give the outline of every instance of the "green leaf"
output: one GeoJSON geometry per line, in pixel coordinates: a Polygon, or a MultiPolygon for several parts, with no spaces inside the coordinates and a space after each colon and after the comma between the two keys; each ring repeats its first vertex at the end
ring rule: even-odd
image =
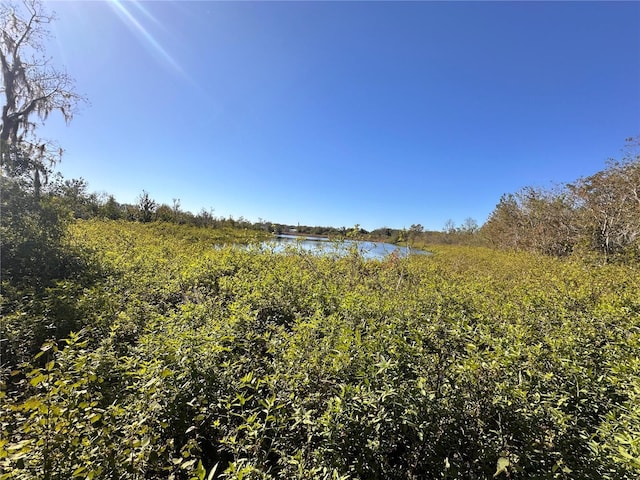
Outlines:
{"type": "Polygon", "coordinates": [[[206,473],[206,469],[204,468],[202,463],[199,459],[198,462],[195,473],[196,477],[193,478],[196,480],[205,480],[206,473]]]}
{"type": "Polygon", "coordinates": [[[502,473],[508,474],[508,468],[511,464],[509,459],[505,457],[500,457],[497,462],[497,469],[495,475],[494,473],[494,477],[496,477],[502,473]]]}
{"type": "Polygon", "coordinates": [[[77,468],[72,472],[72,477],[80,476],[86,469],[86,467],[85,466],[81,466],[77,468]]]}
{"type": "Polygon", "coordinates": [[[40,383],[46,379],[46,376],[42,374],[40,374],[35,377],[31,379],[29,383],[33,386],[35,387],[40,384],[40,383]]]}

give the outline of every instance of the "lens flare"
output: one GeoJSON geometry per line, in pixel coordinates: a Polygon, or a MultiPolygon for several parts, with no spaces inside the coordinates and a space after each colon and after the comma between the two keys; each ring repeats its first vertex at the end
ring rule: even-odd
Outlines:
{"type": "Polygon", "coordinates": [[[135,14],[133,9],[137,10],[137,13],[142,15],[155,24],[162,27],[162,23],[155,18],[139,1],[130,1],[124,2],[121,0],[111,0],[109,4],[117,15],[127,24],[132,31],[140,36],[144,41],[147,47],[156,54],[171,68],[181,75],[186,77],[186,74],[180,65],[167,51],[153,35],[149,31],[135,14]]]}

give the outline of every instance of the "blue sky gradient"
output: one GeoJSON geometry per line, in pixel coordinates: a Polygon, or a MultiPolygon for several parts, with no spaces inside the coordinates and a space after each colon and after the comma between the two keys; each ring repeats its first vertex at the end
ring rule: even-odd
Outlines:
{"type": "Polygon", "coordinates": [[[460,225],[468,216],[483,224],[503,194],[528,186],[548,187],[602,170],[608,157],[618,156],[626,137],[640,134],[640,3],[634,2],[140,2],[48,2],[58,16],[47,52],[76,79],[77,89],[91,100],[68,127],[52,116],[40,133],[57,140],[67,151],[59,168],[66,177],[84,177],[92,190],[113,193],[120,202],[134,202],[143,189],[158,201],[170,204],[177,197],[186,210],[214,209],[214,214],[294,224],[404,228],[416,223],[437,231],[450,219],[460,225]]]}

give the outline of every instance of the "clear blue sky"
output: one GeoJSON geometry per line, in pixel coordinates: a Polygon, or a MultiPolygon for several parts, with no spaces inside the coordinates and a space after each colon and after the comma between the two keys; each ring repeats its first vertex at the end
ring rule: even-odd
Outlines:
{"type": "Polygon", "coordinates": [[[58,15],[48,53],[76,79],[77,89],[91,100],[68,127],[52,116],[40,133],[56,139],[67,150],[59,169],[67,177],[85,177],[92,191],[109,191],[120,201],[133,203],[144,188],[159,203],[179,198],[185,210],[214,209],[214,214],[294,224],[404,228],[419,222],[427,229],[440,230],[449,218],[459,225],[469,216],[482,225],[503,194],[526,186],[548,187],[602,170],[608,157],[618,157],[626,137],[640,134],[640,2],[509,3],[505,2],[177,2],[49,2],[58,15]]]}

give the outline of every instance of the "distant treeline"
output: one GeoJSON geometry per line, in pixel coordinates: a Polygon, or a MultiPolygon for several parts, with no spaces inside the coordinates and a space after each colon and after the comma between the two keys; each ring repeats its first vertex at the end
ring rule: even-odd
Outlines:
{"type": "Polygon", "coordinates": [[[572,255],[584,256],[598,254],[608,261],[637,261],[640,255],[640,137],[628,138],[622,159],[609,159],[604,170],[553,189],[526,187],[513,194],[503,195],[495,209],[480,231],[483,238],[494,247],[531,251],[560,257],[572,255]]]}
{"type": "Polygon", "coordinates": [[[414,224],[408,229],[401,229],[382,227],[369,231],[358,226],[352,227],[315,226],[284,224],[261,219],[254,223],[241,216],[237,218],[216,216],[213,209],[201,209],[197,214],[181,209],[180,199],[174,199],[172,205],[156,202],[149,193],[143,190],[135,203],[119,203],[112,194],[90,192],[85,179],[66,179],[59,176],[42,190],[45,195],[57,199],[57,204],[76,219],[85,219],[98,218],[114,220],[122,220],[146,223],[151,222],[165,222],[211,228],[232,227],[266,231],[275,234],[290,234],[324,236],[337,238],[352,237],[396,243],[468,243],[480,229],[474,219],[467,219],[461,227],[456,228],[452,221],[447,222],[443,231],[425,231],[421,224],[414,224]]]}
{"type": "Polygon", "coordinates": [[[407,229],[390,228],[385,226],[369,231],[357,225],[351,227],[317,226],[285,224],[260,219],[256,222],[252,222],[242,216],[237,218],[216,216],[213,209],[202,209],[196,214],[182,209],[180,199],[174,199],[172,205],[156,202],[149,193],[143,190],[135,203],[119,203],[112,194],[90,192],[87,181],[82,178],[69,180],[59,176],[42,190],[47,196],[56,198],[58,205],[65,209],[76,219],[85,219],[98,218],[114,220],[122,220],[146,223],[151,222],[166,222],[203,227],[219,228],[223,227],[242,228],[265,231],[275,234],[291,234],[321,236],[337,238],[349,237],[388,242],[388,243],[459,244],[477,243],[481,241],[478,235],[480,230],[476,220],[469,218],[458,228],[450,219],[445,225],[442,231],[425,230],[421,224],[413,224],[407,229]]]}
{"type": "Polygon", "coordinates": [[[145,223],[152,222],[166,222],[203,227],[227,227],[261,229],[262,223],[253,223],[242,217],[236,219],[231,216],[227,217],[215,216],[213,209],[202,209],[197,214],[181,209],[180,199],[174,199],[172,205],[160,203],[153,199],[148,192],[144,191],[139,195],[135,204],[123,203],[118,202],[112,194],[89,192],[87,183],[83,178],[67,180],[58,177],[48,189],[49,194],[58,198],[61,202],[76,219],[83,219],[98,218],[114,220],[125,220],[145,223]]]}
{"type": "MultiPolygon", "coordinates": [[[[174,199],[172,205],[157,202],[144,190],[134,204],[120,203],[110,194],[89,193],[87,182],[83,178],[67,180],[59,176],[45,185],[38,185],[38,195],[43,201],[77,219],[99,218],[140,222],[166,222],[212,228],[240,228],[273,233],[324,236],[336,238],[356,238],[419,246],[438,244],[479,245],[536,252],[559,257],[574,255],[582,256],[595,254],[609,261],[630,261],[640,257],[640,137],[628,138],[622,160],[609,159],[604,169],[590,176],[550,189],[527,186],[516,192],[503,195],[485,224],[481,226],[472,218],[468,218],[458,227],[449,219],[441,231],[426,230],[418,223],[404,229],[383,227],[368,231],[357,225],[353,227],[314,226],[282,224],[260,219],[256,223],[243,218],[215,216],[213,210],[202,209],[197,214],[181,209],[180,199],[174,199]]],[[[21,177],[20,188],[24,192],[35,189],[28,175],[21,177]]]]}

